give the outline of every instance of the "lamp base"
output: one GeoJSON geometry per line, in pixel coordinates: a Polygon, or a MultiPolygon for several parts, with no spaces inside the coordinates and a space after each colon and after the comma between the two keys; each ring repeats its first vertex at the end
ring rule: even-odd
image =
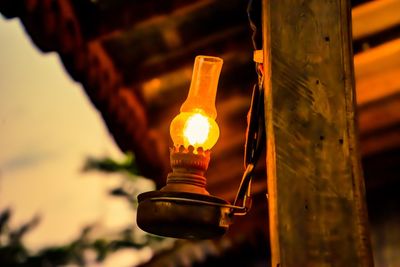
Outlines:
{"type": "Polygon", "coordinates": [[[227,201],[214,196],[194,193],[182,192],[154,191],[139,194],[138,199],[139,203],[137,213],[137,223],[140,228],[152,234],[176,238],[193,239],[208,239],[223,236],[232,222],[232,214],[227,201]]]}

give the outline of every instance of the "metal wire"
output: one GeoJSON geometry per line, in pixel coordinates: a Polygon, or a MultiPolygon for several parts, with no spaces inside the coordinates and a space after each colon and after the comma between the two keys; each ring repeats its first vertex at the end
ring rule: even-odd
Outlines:
{"type": "MultiPolygon", "coordinates": [[[[244,159],[245,169],[250,164],[255,166],[257,162],[264,143],[264,133],[265,129],[264,124],[264,93],[263,86],[264,80],[263,67],[262,63],[255,62],[256,71],[258,78],[258,82],[253,86],[252,98],[248,116],[248,122],[246,134],[245,152],[244,159]]],[[[254,49],[254,50],[258,50],[256,39],[257,31],[257,27],[252,17],[253,6],[254,4],[254,0],[249,0],[247,8],[247,15],[249,23],[250,28],[252,31],[252,35],[251,37],[254,49]]]]}
{"type": "MultiPolygon", "coordinates": [[[[253,87],[251,103],[248,115],[248,123],[246,133],[244,160],[245,169],[240,186],[235,199],[234,206],[242,205],[245,211],[240,214],[245,214],[250,209],[251,203],[251,182],[254,170],[265,143],[264,107],[264,92],[263,85],[264,79],[262,63],[255,62],[255,66],[258,79],[257,83],[253,87]]],[[[255,51],[258,49],[256,40],[257,32],[257,27],[253,19],[251,14],[254,2],[253,0],[249,0],[247,8],[247,14],[250,27],[252,31],[251,39],[255,51]]],[[[232,211],[237,215],[241,215],[235,213],[235,211],[232,211]]]]}
{"type": "Polygon", "coordinates": [[[252,9],[253,5],[253,0],[249,0],[247,7],[247,15],[249,23],[249,25],[252,31],[252,36],[251,38],[254,49],[255,50],[257,50],[257,46],[256,39],[257,29],[256,25],[253,20],[251,14],[252,9]]]}

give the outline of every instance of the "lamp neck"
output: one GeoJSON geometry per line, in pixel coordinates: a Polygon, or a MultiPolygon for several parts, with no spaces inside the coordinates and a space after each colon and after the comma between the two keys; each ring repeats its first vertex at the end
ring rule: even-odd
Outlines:
{"type": "Polygon", "coordinates": [[[168,174],[166,186],[161,189],[161,191],[186,192],[191,193],[195,193],[209,195],[206,189],[206,179],[204,175],[208,167],[210,156],[210,150],[204,151],[200,148],[196,150],[191,145],[187,149],[182,146],[170,148],[170,159],[172,170],[172,172],[168,174]]]}

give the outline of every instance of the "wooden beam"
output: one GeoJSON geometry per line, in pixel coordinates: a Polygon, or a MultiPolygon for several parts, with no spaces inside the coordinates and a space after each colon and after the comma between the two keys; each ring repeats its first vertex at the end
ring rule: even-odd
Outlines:
{"type": "MultiPolygon", "coordinates": [[[[122,34],[126,34],[126,32],[131,32],[136,35],[143,35],[144,32],[150,29],[159,29],[162,31],[178,24],[182,21],[182,18],[191,17],[197,13],[195,12],[200,12],[204,9],[209,8],[213,4],[213,0],[204,0],[200,1],[196,1],[179,5],[172,10],[165,10],[163,14],[153,13],[143,17],[141,21],[127,23],[124,20],[125,25],[121,25],[108,33],[104,33],[101,35],[96,37],[97,40],[102,41],[110,39],[120,38],[122,34]]],[[[149,9],[150,12],[154,12],[154,10],[149,9]]],[[[131,5],[136,3],[128,3],[131,5]]],[[[138,10],[135,6],[134,9],[138,10]]]]}
{"type": "Polygon", "coordinates": [[[246,8],[246,3],[240,0],[222,1],[197,1],[186,8],[177,10],[165,16],[150,18],[134,26],[123,34],[110,35],[102,41],[107,51],[114,59],[116,66],[122,70],[127,84],[141,82],[145,80],[154,78],[161,74],[178,68],[182,65],[188,63],[187,59],[191,59],[200,53],[211,55],[218,55],[225,52],[228,45],[231,51],[232,46],[244,51],[243,46],[251,47],[249,43],[241,42],[232,42],[232,40],[242,40],[248,37],[246,13],[242,11],[246,8]],[[230,14],[222,20],[213,20],[222,14],[230,14]]]}
{"type": "MultiPolygon", "coordinates": [[[[389,97],[400,93],[400,66],[395,68],[384,71],[379,71],[379,72],[367,77],[358,79],[356,77],[357,99],[357,103],[360,107],[370,103],[378,101],[381,99],[389,97]]],[[[400,111],[400,105],[399,108],[400,111]]]]}
{"type": "Polygon", "coordinates": [[[389,42],[361,53],[357,54],[354,58],[357,98],[361,148],[362,156],[368,155],[392,148],[400,146],[400,128],[396,126],[400,124],[400,43],[400,39],[396,39],[389,42]]]}
{"type": "Polygon", "coordinates": [[[363,156],[379,153],[386,150],[400,148],[400,93],[397,94],[363,106],[359,108],[358,115],[358,119],[360,131],[360,147],[363,156]]]}
{"type": "Polygon", "coordinates": [[[357,54],[354,59],[357,70],[356,72],[357,78],[364,78],[378,72],[387,70],[396,67],[400,66],[400,38],[399,38],[389,42],[363,53],[357,54]]]}
{"type": "Polygon", "coordinates": [[[371,1],[365,4],[358,6],[352,10],[353,24],[353,38],[357,40],[358,39],[365,37],[395,26],[400,24],[400,1],[396,0],[382,0],[378,1],[371,1]]]}
{"type": "Polygon", "coordinates": [[[389,150],[394,149],[400,149],[400,123],[390,129],[386,128],[382,131],[379,131],[371,135],[361,136],[360,140],[361,142],[361,151],[364,156],[375,154],[389,150]]]}
{"type": "Polygon", "coordinates": [[[399,94],[386,98],[385,98],[364,107],[360,108],[359,113],[358,119],[359,123],[359,127],[361,136],[375,132],[386,128],[390,128],[395,125],[400,123],[400,92],[399,94]]]}
{"type": "Polygon", "coordinates": [[[175,0],[166,1],[160,0],[140,2],[141,1],[106,1],[76,1],[75,8],[76,6],[77,15],[83,30],[83,35],[85,40],[89,41],[116,34],[119,34],[124,31],[131,29],[133,25],[140,24],[149,20],[156,21],[160,18],[167,16],[177,10],[184,10],[189,9],[194,5],[195,5],[208,0],[195,0],[190,2],[190,5],[187,1],[175,0]]]}
{"type": "Polygon", "coordinates": [[[355,104],[353,66],[351,44],[351,18],[349,1],[343,0],[304,1],[298,0],[263,0],[263,35],[265,82],[267,149],[267,162],[272,266],[373,266],[372,256],[367,223],[363,180],[359,158],[354,116],[355,104]]]}
{"type": "Polygon", "coordinates": [[[364,105],[400,92],[400,38],[399,38],[392,41],[358,54],[354,58],[355,72],[357,95],[357,101],[358,105],[364,105]]]}

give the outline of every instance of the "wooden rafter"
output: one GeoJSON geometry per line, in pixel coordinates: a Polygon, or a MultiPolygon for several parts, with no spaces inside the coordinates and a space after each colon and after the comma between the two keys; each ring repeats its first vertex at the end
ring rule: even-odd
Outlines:
{"type": "Polygon", "coordinates": [[[381,0],[377,1],[371,1],[365,4],[361,5],[352,10],[353,28],[353,39],[359,39],[368,36],[395,26],[400,25],[400,1],[396,0],[381,0]]]}
{"type": "Polygon", "coordinates": [[[361,106],[373,102],[375,102],[393,95],[400,93],[400,38],[358,54],[354,58],[355,72],[357,95],[357,103],[361,106]]]}

